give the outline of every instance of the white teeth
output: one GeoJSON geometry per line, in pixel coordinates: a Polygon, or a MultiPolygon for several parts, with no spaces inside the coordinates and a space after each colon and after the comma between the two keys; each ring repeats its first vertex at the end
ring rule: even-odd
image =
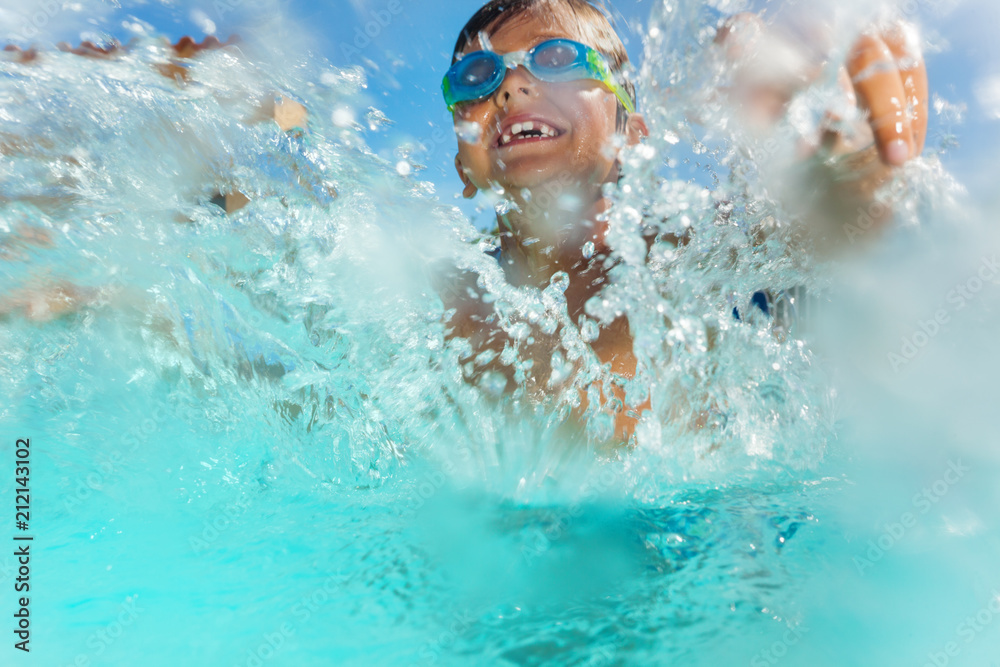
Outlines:
{"type": "Polygon", "coordinates": [[[502,134],[499,145],[503,146],[509,143],[514,139],[518,137],[521,133],[534,131],[539,133],[543,137],[554,138],[558,135],[557,131],[551,127],[541,122],[537,123],[529,121],[530,122],[519,123],[512,125],[506,133],[502,134]]]}

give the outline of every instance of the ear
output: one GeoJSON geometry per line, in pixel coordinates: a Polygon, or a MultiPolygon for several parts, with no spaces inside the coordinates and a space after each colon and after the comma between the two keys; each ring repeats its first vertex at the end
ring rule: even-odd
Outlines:
{"type": "Polygon", "coordinates": [[[648,137],[650,133],[643,114],[633,113],[628,115],[625,128],[626,146],[632,146],[638,144],[642,138],[648,137]]]}
{"type": "Polygon", "coordinates": [[[463,197],[467,199],[473,199],[478,192],[478,188],[474,185],[466,173],[464,168],[458,155],[455,156],[455,166],[459,176],[465,186],[463,192],[463,197]]]}

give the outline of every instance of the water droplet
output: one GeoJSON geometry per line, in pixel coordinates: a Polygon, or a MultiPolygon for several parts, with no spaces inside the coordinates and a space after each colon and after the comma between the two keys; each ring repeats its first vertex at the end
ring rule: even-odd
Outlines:
{"type": "Polygon", "coordinates": [[[595,245],[592,241],[588,241],[583,245],[582,250],[582,254],[584,258],[588,260],[592,258],[595,252],[595,245]]]}
{"type": "Polygon", "coordinates": [[[461,142],[468,143],[477,143],[482,135],[482,127],[477,123],[470,121],[461,121],[455,125],[455,131],[458,138],[461,142]]]}
{"type": "Polygon", "coordinates": [[[338,106],[332,113],[332,121],[335,126],[343,128],[353,127],[355,118],[353,109],[347,106],[338,106]]]}
{"type": "Polygon", "coordinates": [[[400,160],[396,165],[396,172],[402,176],[408,176],[412,171],[411,165],[405,160],[400,160]]]}
{"type": "Polygon", "coordinates": [[[474,361],[476,366],[483,366],[488,364],[496,358],[497,354],[494,350],[487,350],[477,355],[474,361]]]}
{"type": "Polygon", "coordinates": [[[527,323],[519,322],[512,326],[509,331],[509,335],[516,340],[523,340],[527,338],[530,333],[531,329],[527,323]]]}
{"type": "Polygon", "coordinates": [[[487,371],[481,377],[478,383],[479,388],[492,398],[499,398],[505,392],[507,384],[507,378],[499,372],[495,371],[487,371]]]}
{"type": "Polygon", "coordinates": [[[374,107],[369,107],[369,110],[366,115],[366,119],[370,130],[376,131],[385,126],[392,125],[393,123],[382,111],[374,107]]]}
{"type": "Polygon", "coordinates": [[[192,21],[198,26],[201,31],[207,35],[214,35],[216,31],[216,25],[205,12],[199,9],[196,9],[191,12],[190,17],[192,21]]]}

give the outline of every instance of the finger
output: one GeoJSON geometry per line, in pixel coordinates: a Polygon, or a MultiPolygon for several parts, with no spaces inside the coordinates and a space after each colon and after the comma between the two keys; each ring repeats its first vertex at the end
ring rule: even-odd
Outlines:
{"type": "Polygon", "coordinates": [[[38,55],[37,49],[33,46],[26,50],[23,50],[15,45],[9,44],[4,47],[3,50],[5,54],[10,54],[17,62],[24,63],[30,62],[36,59],[38,55]]]}
{"type": "Polygon", "coordinates": [[[880,155],[885,163],[892,166],[900,166],[917,153],[913,130],[907,110],[906,92],[896,64],[895,58],[887,45],[878,35],[866,34],[858,40],[848,59],[848,70],[857,93],[860,107],[869,112],[869,122],[873,130],[880,155]]]}
{"type": "MultiPolygon", "coordinates": [[[[207,51],[226,47],[240,42],[241,38],[237,34],[233,34],[224,42],[220,42],[214,35],[209,35],[200,44],[187,35],[179,39],[177,43],[170,45],[176,59],[185,60],[194,58],[203,51],[207,51]]],[[[162,75],[182,83],[187,81],[189,74],[187,66],[177,60],[157,65],[157,69],[162,75]]]]}
{"type": "Polygon", "coordinates": [[[868,123],[852,122],[848,125],[848,118],[853,119],[854,114],[847,112],[858,108],[857,94],[846,67],[841,67],[838,72],[838,85],[843,96],[842,101],[826,112],[821,128],[820,141],[819,146],[830,155],[842,155],[857,152],[873,144],[874,136],[868,123]]]}
{"type": "Polygon", "coordinates": [[[232,34],[225,42],[221,42],[218,38],[213,35],[206,36],[200,44],[193,39],[188,34],[179,39],[177,43],[170,45],[177,57],[184,58],[191,58],[203,51],[213,50],[239,43],[241,39],[238,34],[232,34]]]}
{"type": "Polygon", "coordinates": [[[907,24],[896,24],[884,32],[882,37],[896,60],[905,91],[916,150],[914,156],[922,152],[925,142],[929,115],[928,100],[928,80],[925,62],[922,53],[919,36],[914,26],[907,24]]]}
{"type": "Polygon", "coordinates": [[[744,11],[727,19],[719,29],[714,40],[716,44],[724,45],[727,55],[732,61],[739,61],[747,55],[758,42],[765,30],[765,24],[758,15],[744,11]]]}
{"type": "Polygon", "coordinates": [[[752,127],[762,128],[774,125],[787,111],[788,105],[795,95],[817,78],[820,72],[814,54],[795,32],[788,32],[788,26],[769,26],[757,14],[744,13],[736,15],[724,23],[717,33],[715,41],[723,50],[732,74],[732,87],[727,91],[731,100],[741,108],[752,127]]]}
{"type": "Polygon", "coordinates": [[[118,56],[121,52],[120,44],[116,41],[112,41],[106,46],[99,45],[87,40],[81,42],[79,46],[75,47],[65,42],[61,42],[56,45],[59,50],[64,52],[71,53],[76,55],[98,59],[110,59],[118,56]]]}
{"type": "Polygon", "coordinates": [[[724,89],[731,102],[741,109],[745,120],[753,127],[762,129],[771,126],[784,114],[790,94],[768,79],[769,71],[755,63],[766,26],[758,15],[751,13],[740,13],[729,18],[719,29],[714,42],[723,48],[728,63],[732,70],[732,86],[724,89]]]}

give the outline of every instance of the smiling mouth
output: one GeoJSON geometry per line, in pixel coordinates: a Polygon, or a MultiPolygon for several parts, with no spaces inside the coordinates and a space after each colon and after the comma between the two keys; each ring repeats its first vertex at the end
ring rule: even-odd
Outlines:
{"type": "Polygon", "coordinates": [[[502,148],[514,145],[543,141],[560,137],[564,132],[539,121],[527,121],[522,123],[517,123],[512,126],[499,137],[497,147],[502,148]]]}

